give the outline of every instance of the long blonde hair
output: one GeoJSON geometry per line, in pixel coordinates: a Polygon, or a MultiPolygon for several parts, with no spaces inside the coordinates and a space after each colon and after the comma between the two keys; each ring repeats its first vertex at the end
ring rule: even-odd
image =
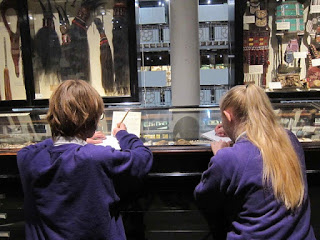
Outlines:
{"type": "Polygon", "coordinates": [[[263,161],[263,184],[271,183],[274,194],[277,200],[284,203],[288,210],[294,210],[302,204],[304,196],[304,180],[301,166],[297,154],[294,149],[286,130],[280,124],[269,99],[264,90],[257,86],[251,84],[246,86],[242,85],[236,86],[229,90],[223,98],[220,106],[222,111],[230,108],[238,125],[235,136],[238,136],[242,131],[246,131],[246,135],[249,141],[260,149],[263,161]]]}

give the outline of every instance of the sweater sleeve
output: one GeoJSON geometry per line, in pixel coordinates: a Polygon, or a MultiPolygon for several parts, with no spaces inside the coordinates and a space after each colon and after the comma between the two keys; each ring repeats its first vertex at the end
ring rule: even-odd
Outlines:
{"type": "MultiPolygon", "coordinates": [[[[227,200],[227,192],[230,187],[231,180],[226,173],[226,170],[228,173],[228,168],[222,167],[221,160],[225,160],[227,154],[224,154],[222,149],[215,156],[211,158],[208,169],[202,174],[201,181],[196,187],[194,191],[194,195],[198,209],[202,212],[208,223],[214,239],[226,239],[226,227],[225,204],[227,200]]],[[[222,162],[228,162],[227,160],[222,162]]]]}
{"type": "Polygon", "coordinates": [[[122,151],[114,150],[113,154],[111,154],[111,158],[107,161],[107,167],[110,173],[115,175],[122,174],[127,174],[131,176],[142,177],[146,175],[150,170],[152,166],[153,158],[152,152],[148,147],[144,146],[143,142],[134,134],[130,134],[126,131],[122,130],[117,133],[116,137],[118,140],[122,151]]]}
{"type": "Polygon", "coordinates": [[[196,200],[200,206],[208,206],[209,208],[214,210],[216,208],[215,204],[208,204],[211,203],[219,203],[220,199],[223,202],[226,194],[231,193],[233,188],[232,184],[236,184],[236,170],[233,163],[235,161],[235,157],[233,154],[232,148],[225,148],[218,151],[216,155],[211,158],[208,167],[208,169],[203,172],[200,183],[195,187],[194,195],[196,200]]]}

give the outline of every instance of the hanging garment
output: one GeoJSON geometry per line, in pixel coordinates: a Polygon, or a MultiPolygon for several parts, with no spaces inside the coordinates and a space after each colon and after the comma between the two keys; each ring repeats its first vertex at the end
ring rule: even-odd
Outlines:
{"type": "Polygon", "coordinates": [[[303,4],[302,4],[297,1],[292,0],[288,1],[282,2],[276,7],[276,24],[279,23],[287,23],[291,26],[286,30],[289,32],[295,32],[304,31],[305,27],[304,21],[303,18],[303,13],[304,9],[303,4]]]}
{"type": "Polygon", "coordinates": [[[291,39],[288,43],[287,47],[286,48],[284,59],[286,63],[293,63],[294,61],[294,52],[298,52],[299,50],[299,44],[297,39],[291,39]]]}
{"type": "MultiPolygon", "coordinates": [[[[268,28],[258,28],[258,30],[256,31],[244,31],[244,62],[248,64],[249,65],[263,65],[263,72],[262,77],[259,77],[259,81],[261,85],[265,85],[266,83],[266,74],[269,62],[268,60],[269,56],[269,44],[270,32],[268,28]]],[[[256,80],[253,82],[257,82],[256,80]]]]}

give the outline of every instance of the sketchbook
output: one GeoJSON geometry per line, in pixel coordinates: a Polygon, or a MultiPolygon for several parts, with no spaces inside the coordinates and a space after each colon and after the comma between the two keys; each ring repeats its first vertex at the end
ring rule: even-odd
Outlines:
{"type": "Polygon", "coordinates": [[[201,137],[207,138],[208,139],[212,141],[219,141],[221,140],[227,142],[232,140],[228,137],[221,137],[217,135],[216,136],[215,130],[212,130],[208,132],[202,134],[201,137]]]}

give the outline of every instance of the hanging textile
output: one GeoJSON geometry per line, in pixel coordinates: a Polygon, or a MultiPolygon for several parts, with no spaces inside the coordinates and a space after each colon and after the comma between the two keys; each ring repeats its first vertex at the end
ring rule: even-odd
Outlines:
{"type": "Polygon", "coordinates": [[[128,51],[129,47],[128,24],[128,15],[126,1],[124,0],[116,0],[114,4],[113,13],[114,20],[113,23],[113,36],[114,58],[114,62],[115,82],[118,95],[130,95],[130,85],[129,62],[129,56],[128,51]]]}
{"type": "Polygon", "coordinates": [[[89,46],[87,34],[87,29],[91,24],[90,20],[91,14],[98,6],[102,4],[102,1],[98,0],[83,0],[79,8],[76,16],[73,20],[71,25],[67,31],[65,36],[69,41],[64,42],[62,46],[62,53],[63,51],[61,62],[61,77],[63,80],[72,79],[79,79],[87,81],[90,81],[90,71],[89,50],[89,46]]]}
{"type": "Polygon", "coordinates": [[[54,17],[50,0],[47,0],[47,8],[42,1],[43,0],[38,0],[42,9],[43,13],[43,23],[42,27],[37,32],[34,38],[35,60],[35,67],[34,65],[36,71],[44,71],[45,74],[58,74],[59,70],[61,54],[61,49],[59,39],[57,34],[55,30],[54,20],[53,19],[54,17]]]}
{"type": "Polygon", "coordinates": [[[107,95],[111,96],[113,95],[115,91],[114,78],[114,71],[112,54],[108,39],[105,32],[101,19],[95,17],[94,22],[99,32],[100,36],[100,57],[101,69],[102,85],[107,95]]]}

